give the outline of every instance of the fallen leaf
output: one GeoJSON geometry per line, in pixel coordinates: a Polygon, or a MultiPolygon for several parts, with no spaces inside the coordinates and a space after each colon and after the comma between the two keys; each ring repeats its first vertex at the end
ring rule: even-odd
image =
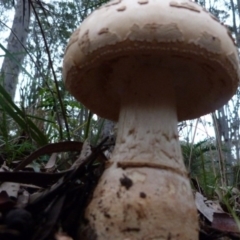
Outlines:
{"type": "Polygon", "coordinates": [[[55,234],[55,239],[58,240],[73,240],[71,237],[63,233],[60,232],[55,234]]]}
{"type": "Polygon", "coordinates": [[[92,151],[91,152],[91,147],[89,142],[87,138],[83,143],[82,148],[80,155],[76,161],[74,163],[71,168],[71,169],[75,169],[76,168],[80,165],[81,165],[84,160],[91,155],[92,151]]]}
{"type": "Polygon", "coordinates": [[[56,162],[58,153],[52,153],[51,157],[50,158],[45,166],[45,169],[52,168],[54,167],[56,162]]]}
{"type": "Polygon", "coordinates": [[[195,197],[195,203],[199,212],[205,216],[203,217],[206,217],[211,223],[213,220],[213,216],[214,210],[212,208],[208,207],[204,201],[204,199],[205,199],[203,195],[198,192],[196,192],[195,197]]]}
{"type": "Polygon", "coordinates": [[[12,197],[17,198],[18,196],[18,192],[20,188],[20,184],[18,183],[9,182],[5,182],[1,184],[0,187],[0,192],[5,191],[6,191],[9,197],[12,197]]]}
{"type": "Polygon", "coordinates": [[[236,233],[240,234],[239,227],[236,222],[234,218],[228,214],[226,213],[214,213],[212,224],[211,223],[212,228],[213,228],[222,232],[229,232],[236,233]]]}

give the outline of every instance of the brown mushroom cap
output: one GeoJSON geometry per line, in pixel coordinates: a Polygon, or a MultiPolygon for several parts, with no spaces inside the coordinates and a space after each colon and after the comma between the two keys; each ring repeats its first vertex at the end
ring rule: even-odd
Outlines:
{"type": "MultiPolygon", "coordinates": [[[[178,120],[192,119],[211,112],[225,104],[234,94],[238,85],[239,77],[239,62],[237,49],[226,27],[219,23],[216,18],[201,7],[193,2],[186,0],[113,0],[91,14],[73,34],[66,49],[63,65],[63,76],[67,89],[81,102],[99,116],[113,120],[117,120],[120,111],[121,97],[124,93],[125,89],[112,82],[110,77],[114,63],[119,59],[130,56],[134,58],[140,58],[144,56],[153,56],[159,66],[159,71],[163,68],[168,70],[172,75],[175,94],[178,120]]],[[[150,74],[146,83],[152,79],[150,74]]],[[[161,86],[156,84],[156,88],[161,86]]]]}

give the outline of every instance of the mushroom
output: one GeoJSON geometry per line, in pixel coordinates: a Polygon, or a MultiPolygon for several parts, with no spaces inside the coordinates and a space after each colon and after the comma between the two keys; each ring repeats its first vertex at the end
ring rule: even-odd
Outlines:
{"type": "Polygon", "coordinates": [[[111,239],[177,239],[190,240],[198,239],[198,224],[197,213],[186,169],[183,162],[178,138],[177,125],[178,121],[195,118],[213,111],[227,102],[233,95],[238,85],[239,75],[239,62],[237,49],[227,29],[217,19],[196,3],[186,0],[113,0],[92,13],[73,34],[66,48],[63,65],[63,77],[67,88],[80,102],[100,116],[119,122],[115,151],[94,192],[93,197],[85,212],[85,216],[88,221],[87,239],[96,239],[100,240],[111,239]]]}

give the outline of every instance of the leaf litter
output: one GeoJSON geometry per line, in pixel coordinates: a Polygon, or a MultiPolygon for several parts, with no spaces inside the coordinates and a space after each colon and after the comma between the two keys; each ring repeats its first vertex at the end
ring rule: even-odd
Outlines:
{"type": "MultiPolygon", "coordinates": [[[[49,144],[35,151],[22,161],[12,170],[3,165],[0,171],[0,240],[20,239],[31,240],[45,240],[43,239],[68,240],[76,239],[79,234],[79,229],[84,229],[85,225],[84,210],[91,198],[94,189],[105,168],[107,158],[104,154],[112,147],[112,143],[105,139],[97,147],[91,147],[88,141],[82,142],[71,141],[49,144]],[[74,163],[70,165],[68,169],[60,171],[57,165],[58,154],[69,151],[80,153],[74,163]],[[50,157],[44,167],[38,172],[30,171],[29,167],[33,161],[48,153],[50,157]]],[[[232,212],[218,200],[210,200],[205,197],[201,189],[195,188],[194,193],[196,206],[198,210],[200,227],[199,240],[218,239],[240,239],[240,233],[238,211],[232,212]]],[[[232,192],[233,205],[239,209],[240,190],[234,188],[232,192]]]]}
{"type": "Polygon", "coordinates": [[[98,181],[104,170],[107,159],[103,153],[109,148],[109,144],[105,138],[97,147],[91,147],[87,141],[83,143],[79,142],[64,142],[49,144],[37,150],[30,155],[12,170],[5,170],[0,172],[0,208],[1,213],[0,218],[0,240],[6,240],[16,239],[35,240],[52,239],[67,240],[76,239],[80,223],[84,224],[84,210],[98,181]],[[80,154],[75,164],[67,170],[59,171],[57,167],[57,154],[66,151],[78,151],[80,154]],[[29,165],[35,160],[45,154],[50,154],[51,156],[41,172],[29,171],[29,165]]]}

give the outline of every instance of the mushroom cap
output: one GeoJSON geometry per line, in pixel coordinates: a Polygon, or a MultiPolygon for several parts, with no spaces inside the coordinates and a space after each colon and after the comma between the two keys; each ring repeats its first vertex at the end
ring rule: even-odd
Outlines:
{"type": "MultiPolygon", "coordinates": [[[[179,121],[195,118],[213,111],[227,102],[233,95],[237,89],[239,78],[239,60],[236,46],[227,28],[223,25],[212,15],[196,3],[186,0],[113,0],[92,13],[72,35],[66,49],[63,64],[63,77],[67,88],[74,97],[99,116],[113,120],[118,120],[121,102],[118,87],[113,84],[109,77],[112,70],[112,65],[120,58],[129,56],[137,58],[144,56],[153,56],[158,62],[160,72],[162,67],[169,70],[173,77],[173,82],[176,99],[177,116],[179,121]]],[[[152,80],[150,75],[146,82],[152,80]]]]}

